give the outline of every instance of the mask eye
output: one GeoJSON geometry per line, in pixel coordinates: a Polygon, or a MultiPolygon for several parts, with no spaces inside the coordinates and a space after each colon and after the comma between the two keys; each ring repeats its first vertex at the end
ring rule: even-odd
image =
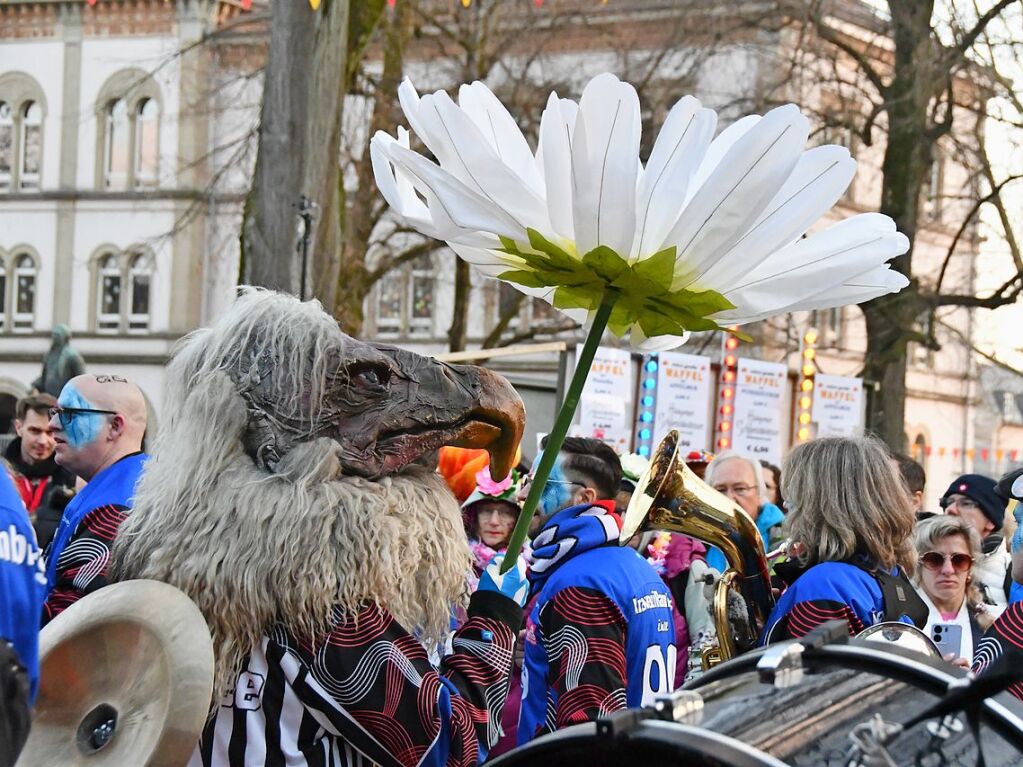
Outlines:
{"type": "Polygon", "coordinates": [[[353,374],[353,381],[357,384],[368,389],[379,389],[385,386],[388,382],[390,377],[389,372],[385,369],[370,367],[364,367],[353,374]]]}

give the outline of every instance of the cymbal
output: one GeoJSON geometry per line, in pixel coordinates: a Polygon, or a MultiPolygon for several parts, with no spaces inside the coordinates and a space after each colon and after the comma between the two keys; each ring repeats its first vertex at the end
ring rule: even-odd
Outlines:
{"type": "Polygon", "coordinates": [[[77,601],[44,628],[40,636],[40,685],[30,735],[16,767],[86,767],[184,767],[195,749],[207,718],[213,688],[214,658],[210,634],[201,612],[184,593],[164,582],[137,580],[110,585],[77,601]]]}

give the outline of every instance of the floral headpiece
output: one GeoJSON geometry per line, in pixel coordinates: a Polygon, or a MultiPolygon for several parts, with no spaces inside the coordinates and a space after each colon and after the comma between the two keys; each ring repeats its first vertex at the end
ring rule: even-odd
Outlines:
{"type": "Polygon", "coordinates": [[[476,488],[463,504],[461,508],[466,509],[476,502],[483,500],[502,500],[519,506],[517,498],[521,484],[521,476],[515,469],[504,480],[496,481],[491,477],[489,465],[476,473],[476,488]]]}

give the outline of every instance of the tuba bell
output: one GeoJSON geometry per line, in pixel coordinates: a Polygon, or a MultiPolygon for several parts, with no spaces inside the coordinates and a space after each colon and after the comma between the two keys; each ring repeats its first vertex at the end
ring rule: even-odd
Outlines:
{"type": "Polygon", "coordinates": [[[718,649],[703,653],[704,668],[720,660],[727,660],[755,646],[759,631],[765,624],[774,602],[771,587],[767,557],[756,524],[738,505],[708,485],[689,469],[679,448],[679,432],[672,429],[654,451],[649,467],[639,481],[623,521],[621,541],[626,542],[638,532],[663,531],[678,532],[719,548],[730,566],[716,584],[712,611],[718,639],[718,649]],[[742,600],[732,599],[732,615],[729,614],[729,594],[735,592],[742,600]],[[741,610],[735,610],[741,601],[741,610]]]}

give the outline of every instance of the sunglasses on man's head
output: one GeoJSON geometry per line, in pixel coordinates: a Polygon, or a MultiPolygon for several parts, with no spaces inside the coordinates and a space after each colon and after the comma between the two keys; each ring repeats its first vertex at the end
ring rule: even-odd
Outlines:
{"type": "Polygon", "coordinates": [[[953,568],[956,573],[962,573],[968,571],[973,564],[973,560],[972,556],[963,553],[945,554],[938,552],[931,551],[923,554],[920,558],[920,563],[929,570],[936,571],[940,571],[943,567],[946,560],[950,561],[953,568]]]}
{"type": "Polygon", "coordinates": [[[117,411],[113,411],[97,409],[65,407],[54,407],[49,409],[48,413],[51,419],[58,416],[62,428],[67,429],[75,416],[89,414],[102,414],[117,415],[117,411]]]}

